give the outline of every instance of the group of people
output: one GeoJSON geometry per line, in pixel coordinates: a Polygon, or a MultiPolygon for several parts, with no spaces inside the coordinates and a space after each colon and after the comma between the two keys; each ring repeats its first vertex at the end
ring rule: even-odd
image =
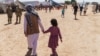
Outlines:
{"type": "Polygon", "coordinates": [[[58,56],[57,51],[56,53],[56,49],[58,45],[58,40],[60,39],[62,43],[62,38],[59,27],[58,28],[58,23],[56,19],[53,19],[50,21],[52,26],[50,27],[49,28],[49,29],[45,31],[43,26],[41,22],[41,18],[39,17],[38,13],[34,11],[34,8],[33,10],[31,5],[27,5],[26,8],[26,10],[24,22],[24,33],[27,38],[28,46],[28,50],[25,56],[37,56],[37,52],[36,51],[37,47],[37,43],[39,35],[39,31],[40,33],[39,28],[40,27],[42,32],[45,33],[49,33],[50,32],[49,42],[48,43],[48,47],[51,48],[52,54],[49,56],[58,56]]]}
{"type": "Polygon", "coordinates": [[[100,12],[100,4],[94,4],[93,7],[93,13],[96,14],[94,13],[100,12]]]}
{"type": "Polygon", "coordinates": [[[6,11],[8,19],[8,24],[11,24],[12,22],[13,12],[15,12],[16,17],[16,21],[15,24],[20,24],[21,22],[22,10],[23,9],[20,9],[18,5],[15,7],[14,8],[10,5],[8,5],[6,11]],[[14,10],[14,9],[15,9],[16,10],[14,10]]]}
{"type": "MultiPolygon", "coordinates": [[[[48,47],[51,48],[52,54],[49,56],[58,56],[58,52],[57,54],[56,49],[58,45],[58,40],[60,39],[61,42],[63,42],[60,30],[58,26],[58,23],[56,19],[52,19],[50,22],[52,26],[50,27],[49,28],[49,29],[45,31],[43,26],[41,22],[41,18],[39,16],[37,12],[35,12],[35,9],[31,6],[33,5],[27,5],[26,8],[26,12],[24,16],[24,33],[27,38],[28,48],[28,50],[25,56],[37,56],[37,50],[36,52],[37,48],[37,44],[39,36],[39,31],[40,33],[39,28],[40,26],[41,31],[44,33],[50,33],[49,42],[48,43],[48,47]]],[[[78,10],[79,7],[80,9],[80,14],[81,16],[83,11],[85,16],[88,8],[88,6],[86,3],[84,7],[83,8],[83,4],[80,4],[78,7],[77,3],[74,3],[73,9],[74,9],[75,20],[77,20],[77,17],[76,17],[78,10]]],[[[16,21],[15,24],[20,24],[21,23],[21,19],[22,11],[17,4],[15,12],[16,17],[16,21]]],[[[11,24],[12,22],[12,17],[13,13],[12,9],[10,5],[8,5],[7,12],[8,20],[8,24],[11,24]]],[[[65,11],[65,7],[62,8],[62,13],[61,17],[64,17],[65,11]]]]}
{"type": "MultiPolygon", "coordinates": [[[[75,16],[75,20],[77,20],[76,16],[79,8],[80,10],[80,14],[81,16],[83,11],[85,16],[88,8],[88,4],[83,5],[85,4],[79,4],[79,5],[75,2],[76,3],[72,4],[73,9],[74,13],[73,13],[75,16]]],[[[65,14],[65,6],[64,8],[63,6],[62,11],[61,17],[64,18],[65,14]]]]}
{"type": "MultiPolygon", "coordinates": [[[[37,12],[35,12],[31,5],[27,5],[26,8],[26,10],[24,22],[24,33],[27,38],[28,46],[28,50],[25,56],[37,56],[37,52],[36,51],[37,47],[37,43],[39,36],[39,31],[40,33],[39,28],[40,27],[42,32],[45,33],[51,32],[50,33],[49,42],[48,43],[48,47],[51,48],[52,54],[49,56],[58,56],[58,52],[57,54],[56,49],[58,45],[58,41],[60,38],[61,42],[63,42],[60,30],[58,26],[58,23],[56,19],[53,19],[50,21],[52,26],[50,27],[49,28],[49,29],[45,31],[43,26],[41,22],[41,18],[39,16],[37,12]]],[[[76,2],[73,7],[74,11],[73,9],[75,17],[75,20],[77,20],[77,17],[76,17],[78,10],[78,8],[80,8],[80,14],[81,16],[83,11],[85,16],[88,8],[88,4],[85,4],[84,8],[82,3],[81,5],[80,3],[79,7],[78,5],[76,2]]],[[[63,7],[62,10],[62,15],[60,16],[64,17],[65,11],[65,7],[63,7]]]]}
{"type": "MultiPolygon", "coordinates": [[[[81,17],[82,13],[83,13],[85,17],[88,9],[88,4],[84,4],[84,3],[77,4],[77,2],[73,3],[72,5],[74,12],[73,14],[75,15],[75,20],[77,20],[77,16],[76,18],[77,14],[79,8],[80,10],[80,15],[81,17]]],[[[92,11],[94,14],[100,12],[100,4],[96,3],[98,4],[93,4],[92,11]]],[[[64,8],[63,6],[62,11],[61,17],[63,17],[64,19],[65,13],[65,6],[64,8]]]]}
{"type": "MultiPolygon", "coordinates": [[[[80,10],[80,15],[81,17],[83,11],[84,15],[85,17],[88,9],[88,4],[82,4],[84,3],[79,4],[79,7],[76,2],[73,7],[74,10],[75,20],[77,20],[76,16],[78,11],[78,7],[80,10]]],[[[95,14],[95,13],[100,12],[100,5],[98,4],[93,4],[92,12],[95,14]]]]}

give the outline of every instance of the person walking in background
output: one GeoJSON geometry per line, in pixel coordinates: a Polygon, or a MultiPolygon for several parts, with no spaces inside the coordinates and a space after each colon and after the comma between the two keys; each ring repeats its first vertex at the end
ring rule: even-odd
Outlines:
{"type": "Polygon", "coordinates": [[[17,4],[15,13],[16,15],[16,20],[15,24],[19,24],[18,23],[20,24],[21,22],[22,10],[19,8],[19,4],[18,6],[17,4]]]}
{"type": "Polygon", "coordinates": [[[80,15],[82,15],[83,9],[83,3],[81,3],[80,5],[79,3],[80,11],[80,15]]]}
{"type": "Polygon", "coordinates": [[[49,11],[50,13],[53,7],[50,5],[49,6],[49,11]]]}
{"type": "Polygon", "coordinates": [[[99,11],[100,13],[100,3],[98,6],[99,11]]]}
{"type": "Polygon", "coordinates": [[[75,6],[73,6],[75,18],[75,20],[79,20],[75,17],[77,16],[78,8],[76,1],[74,5],[75,6]]]}
{"type": "Polygon", "coordinates": [[[45,11],[47,14],[48,7],[49,6],[45,6],[45,11]]]}
{"type": "Polygon", "coordinates": [[[62,43],[62,38],[59,27],[58,26],[57,20],[56,19],[52,19],[51,22],[52,25],[48,30],[44,31],[43,29],[43,33],[47,33],[50,32],[51,33],[50,36],[48,46],[50,49],[51,47],[52,53],[50,56],[58,56],[57,51],[56,53],[56,49],[58,45],[58,41],[59,37],[62,43]]]}
{"type": "Polygon", "coordinates": [[[63,6],[61,17],[64,18],[65,10],[65,8],[63,6]]]}
{"type": "Polygon", "coordinates": [[[24,33],[27,38],[28,44],[28,50],[25,56],[31,56],[31,53],[33,53],[32,56],[37,56],[37,52],[36,51],[37,47],[37,43],[39,35],[39,25],[42,31],[43,31],[44,28],[43,27],[39,16],[34,10],[34,8],[33,10],[31,5],[27,5],[26,7],[26,11],[28,12],[25,13],[24,26],[24,33]]]}
{"type": "Polygon", "coordinates": [[[85,3],[84,11],[84,15],[86,15],[88,7],[87,3],[86,5],[85,3]]]}
{"type": "Polygon", "coordinates": [[[96,12],[96,4],[93,4],[92,10],[95,15],[96,12]]]}
{"type": "Polygon", "coordinates": [[[7,12],[8,20],[8,24],[11,24],[12,22],[12,17],[13,13],[10,5],[8,5],[6,12],[7,12]]]}
{"type": "Polygon", "coordinates": [[[97,2],[95,11],[97,14],[98,10],[99,7],[97,2]]]}
{"type": "Polygon", "coordinates": [[[66,4],[64,4],[65,9],[69,8],[68,7],[68,5],[66,4]]]}

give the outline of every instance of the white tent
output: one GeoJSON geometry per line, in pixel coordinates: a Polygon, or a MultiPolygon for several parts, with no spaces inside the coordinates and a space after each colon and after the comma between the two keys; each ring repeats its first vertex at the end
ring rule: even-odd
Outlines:
{"type": "Polygon", "coordinates": [[[14,3],[14,0],[3,0],[2,2],[6,4],[9,4],[14,3]]]}
{"type": "Polygon", "coordinates": [[[48,2],[42,2],[40,3],[44,6],[49,6],[51,4],[48,2]]]}

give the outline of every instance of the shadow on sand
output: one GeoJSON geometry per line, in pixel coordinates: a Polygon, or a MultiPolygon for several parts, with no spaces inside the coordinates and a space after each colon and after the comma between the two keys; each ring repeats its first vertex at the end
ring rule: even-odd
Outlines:
{"type": "Polygon", "coordinates": [[[6,26],[11,24],[6,23],[8,24],[3,24],[6,26]]]}

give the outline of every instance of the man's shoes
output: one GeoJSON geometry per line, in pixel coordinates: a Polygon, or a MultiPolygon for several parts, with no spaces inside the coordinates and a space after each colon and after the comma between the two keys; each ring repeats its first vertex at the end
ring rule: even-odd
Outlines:
{"type": "Polygon", "coordinates": [[[32,48],[27,48],[29,49],[25,56],[31,56],[32,50],[32,48]]]}

